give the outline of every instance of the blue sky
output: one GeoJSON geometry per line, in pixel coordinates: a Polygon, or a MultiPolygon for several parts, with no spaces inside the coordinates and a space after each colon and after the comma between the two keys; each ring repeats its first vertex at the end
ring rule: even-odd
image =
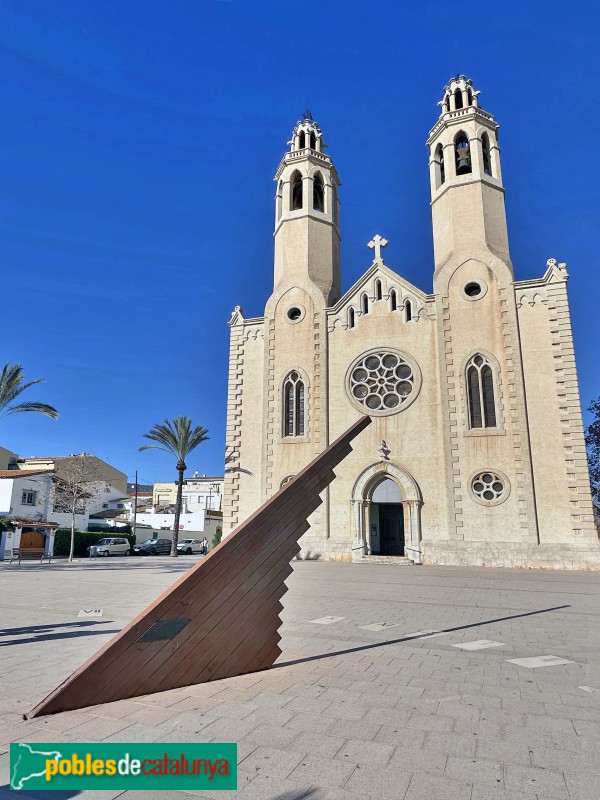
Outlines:
{"type": "Polygon", "coordinates": [[[296,120],[307,106],[320,123],[342,181],[341,202],[343,289],[347,289],[372,263],[366,243],[377,231],[389,239],[385,263],[425,290],[431,292],[433,267],[426,138],[436,119],[443,86],[457,71],[471,76],[483,103],[501,124],[500,139],[511,251],[517,279],[541,276],[548,258],[566,261],[582,401],[585,407],[600,394],[598,368],[598,289],[597,30],[600,14],[592,3],[533,2],[496,4],[292,1],[148,0],[1,0],[0,5],[1,142],[0,227],[3,309],[0,360],[21,363],[28,378],[43,377],[48,381],[27,395],[58,407],[60,420],[20,414],[2,421],[0,444],[27,456],[89,451],[148,481],[174,479],[173,459],[154,452],[137,453],[145,432],[165,418],[183,414],[209,429],[211,438],[188,459],[189,469],[214,474],[223,469],[229,315],[237,303],[247,316],[261,315],[272,286],[273,176],[296,120]]]}

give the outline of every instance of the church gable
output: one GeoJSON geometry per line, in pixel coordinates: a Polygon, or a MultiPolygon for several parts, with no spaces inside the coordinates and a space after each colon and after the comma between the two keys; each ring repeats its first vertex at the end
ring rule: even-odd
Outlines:
{"type": "Polygon", "coordinates": [[[383,305],[387,312],[401,315],[405,322],[415,322],[435,315],[434,297],[426,294],[386,266],[382,260],[376,260],[366,272],[342,297],[333,307],[327,310],[328,329],[331,333],[337,328],[349,329],[356,326],[360,316],[371,313],[376,305],[379,309],[383,305]]]}

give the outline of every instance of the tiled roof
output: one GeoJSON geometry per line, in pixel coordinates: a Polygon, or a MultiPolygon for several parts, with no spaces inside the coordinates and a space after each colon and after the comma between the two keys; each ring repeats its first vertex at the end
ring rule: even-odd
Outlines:
{"type": "Polygon", "coordinates": [[[41,470],[28,470],[10,469],[8,470],[0,470],[0,478],[19,478],[31,476],[36,475],[44,475],[53,474],[54,470],[47,470],[49,469],[41,470]]]}

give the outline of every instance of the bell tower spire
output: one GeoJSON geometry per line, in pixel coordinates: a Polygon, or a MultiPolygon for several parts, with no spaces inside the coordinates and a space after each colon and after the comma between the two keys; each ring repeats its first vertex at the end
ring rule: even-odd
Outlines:
{"type": "Polygon", "coordinates": [[[460,252],[490,251],[510,265],[510,260],[498,139],[498,126],[493,116],[479,106],[479,91],[474,90],[472,81],[463,75],[455,75],[444,89],[440,116],[430,133],[427,143],[430,155],[431,202],[433,225],[435,268],[436,274],[450,257],[460,252]]]}
{"type": "Polygon", "coordinates": [[[325,152],[326,147],[321,129],[309,111],[305,111],[302,119],[298,121],[293,131],[288,150],[283,156],[275,176],[277,182],[275,224],[274,291],[284,290],[290,286],[309,281],[315,284],[323,294],[326,305],[330,305],[340,297],[340,253],[338,175],[331,159],[325,152]]]}

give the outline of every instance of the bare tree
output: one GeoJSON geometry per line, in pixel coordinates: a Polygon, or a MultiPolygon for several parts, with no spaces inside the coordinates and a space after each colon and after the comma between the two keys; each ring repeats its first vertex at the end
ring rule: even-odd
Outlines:
{"type": "Polygon", "coordinates": [[[71,530],[69,562],[73,561],[75,541],[76,516],[85,514],[92,502],[99,497],[102,490],[108,485],[100,479],[96,460],[90,455],[84,453],[61,460],[60,473],[55,476],[54,511],[71,515],[71,530]]]}

